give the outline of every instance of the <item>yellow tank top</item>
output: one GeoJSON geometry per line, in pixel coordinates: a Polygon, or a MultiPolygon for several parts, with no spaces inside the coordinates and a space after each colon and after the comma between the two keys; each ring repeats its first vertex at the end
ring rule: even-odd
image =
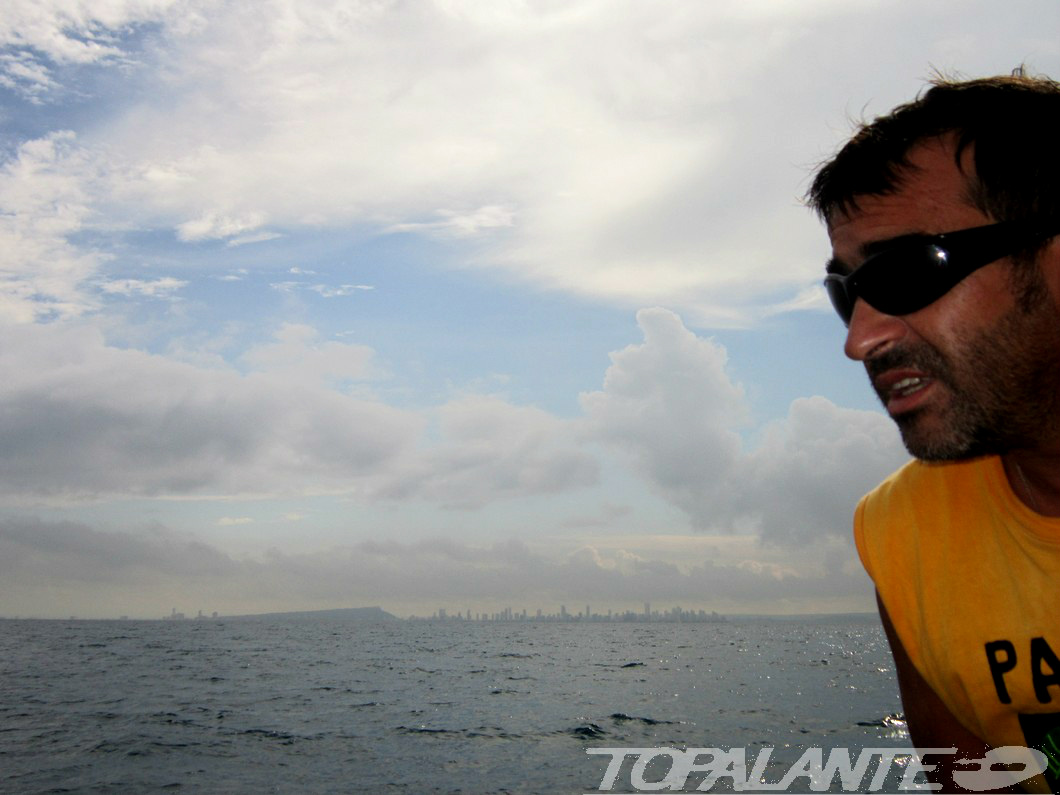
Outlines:
{"type": "Polygon", "coordinates": [[[953,464],[908,463],[864,498],[856,510],[854,525],[858,552],[914,665],[959,721],[991,746],[1017,745],[1040,748],[1060,772],[1060,519],[1042,517],[1025,506],[1012,491],[999,458],[991,457],[953,464]]]}

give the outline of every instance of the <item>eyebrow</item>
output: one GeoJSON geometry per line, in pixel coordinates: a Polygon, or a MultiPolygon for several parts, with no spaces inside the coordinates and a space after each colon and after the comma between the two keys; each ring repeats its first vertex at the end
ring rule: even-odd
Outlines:
{"type": "Polygon", "coordinates": [[[827,261],[825,270],[827,274],[839,274],[844,275],[853,271],[843,264],[837,259],[833,257],[827,261]]]}
{"type": "MultiPolygon", "coordinates": [[[[867,242],[859,248],[860,260],[858,267],[871,257],[882,252],[904,244],[929,240],[936,236],[917,232],[879,240],[867,242]]],[[[826,274],[849,274],[858,268],[849,267],[833,256],[826,262],[826,274]]]]}

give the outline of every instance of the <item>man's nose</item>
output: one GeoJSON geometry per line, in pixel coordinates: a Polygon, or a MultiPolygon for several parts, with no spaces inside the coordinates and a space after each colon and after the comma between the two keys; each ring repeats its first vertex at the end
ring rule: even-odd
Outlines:
{"type": "Polygon", "coordinates": [[[890,348],[907,333],[908,328],[902,318],[886,314],[875,309],[863,300],[857,300],[850,321],[844,351],[849,358],[858,361],[863,361],[890,348]]]}

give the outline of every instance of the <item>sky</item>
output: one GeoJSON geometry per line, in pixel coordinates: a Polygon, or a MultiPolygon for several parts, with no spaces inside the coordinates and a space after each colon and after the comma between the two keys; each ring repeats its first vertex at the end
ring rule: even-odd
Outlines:
{"type": "Polygon", "coordinates": [[[7,0],[0,8],[0,616],[158,618],[176,611],[233,614],[378,605],[398,616],[513,610],[703,609],[732,614],[872,611],[875,600],[849,534],[856,499],[908,458],[859,367],[842,356],[843,329],[820,288],[828,236],[801,201],[815,166],[840,147],[855,125],[915,96],[935,72],[971,77],[1027,70],[1060,78],[1060,5],[1051,0],[935,0],[703,0],[490,0],[7,0]]]}

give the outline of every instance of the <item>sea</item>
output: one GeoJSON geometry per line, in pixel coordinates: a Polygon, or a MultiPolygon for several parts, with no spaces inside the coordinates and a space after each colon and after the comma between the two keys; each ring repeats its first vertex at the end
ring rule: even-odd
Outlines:
{"type": "MultiPolygon", "coordinates": [[[[474,621],[195,620],[175,621],[0,620],[0,793],[246,793],[322,794],[327,793],[582,793],[646,791],[630,778],[638,756],[620,757],[622,768],[608,789],[604,778],[613,757],[590,748],[744,749],[750,767],[762,750],[771,749],[763,780],[776,781],[809,749],[909,748],[892,661],[879,620],[872,616],[787,618],[737,617],[719,623],[474,621]]],[[[663,781],[671,758],[660,754],[640,770],[639,784],[663,781]]],[[[787,791],[812,791],[808,776],[787,791]]],[[[732,780],[718,779],[714,791],[731,791],[732,780]]],[[[844,791],[837,780],[829,791],[844,791]]]]}

